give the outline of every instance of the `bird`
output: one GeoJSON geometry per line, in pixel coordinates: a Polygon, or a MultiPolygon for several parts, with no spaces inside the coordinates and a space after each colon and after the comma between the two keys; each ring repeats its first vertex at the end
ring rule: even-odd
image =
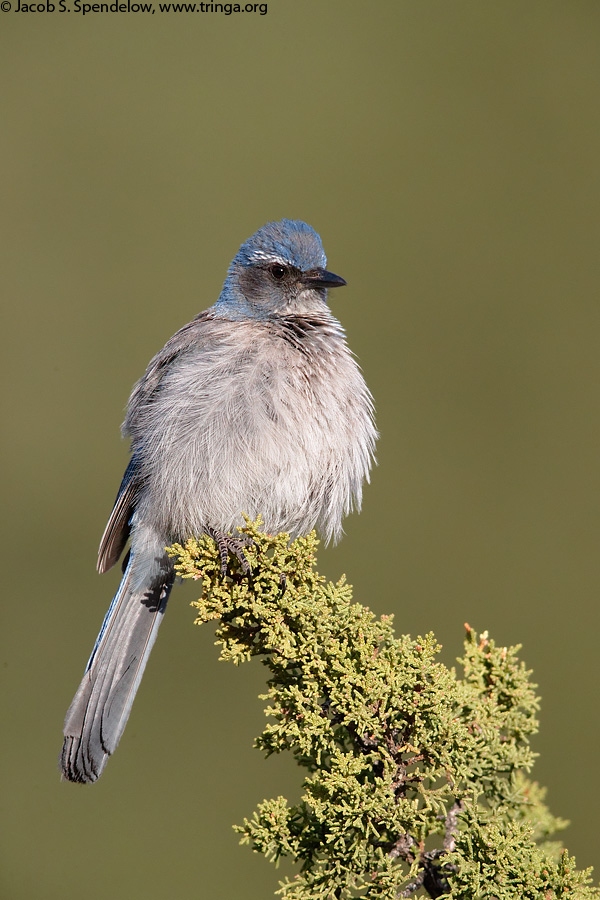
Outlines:
{"type": "Polygon", "coordinates": [[[346,285],[346,281],[326,268],[327,261],[319,234],[304,221],[284,219],[266,224],[244,242],[231,263],[218,301],[176,332],[153,358],[129,397],[122,433],[131,439],[131,455],[99,547],[97,571],[104,573],[119,560],[129,540],[122,579],[107,613],[64,724],[64,742],[59,762],[63,781],[95,783],[120,741],[175,580],[174,567],[164,547],[206,533],[217,542],[224,573],[231,553],[248,569],[237,527],[244,524],[243,515],[262,518],[266,533],[288,532],[291,539],[316,529],[326,543],[341,538],[343,517],[361,505],[363,483],[369,480],[377,437],[373,399],[340,324],[328,307],[328,290],[346,285]]]}

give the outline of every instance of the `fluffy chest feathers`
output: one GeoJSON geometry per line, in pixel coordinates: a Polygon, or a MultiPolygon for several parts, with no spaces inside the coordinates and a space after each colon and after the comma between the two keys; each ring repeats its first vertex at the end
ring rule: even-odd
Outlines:
{"type": "Polygon", "coordinates": [[[137,517],[171,539],[198,533],[207,525],[227,532],[242,522],[241,513],[263,516],[266,530],[304,533],[316,526],[327,540],[341,536],[341,520],[353,506],[360,507],[362,480],[368,476],[376,435],[371,416],[371,398],[337,321],[330,315],[319,317],[281,317],[275,322],[227,322],[208,316],[181,330],[151,364],[132,394],[124,429],[132,435],[134,454],[138,457],[143,486],[137,517]]]}

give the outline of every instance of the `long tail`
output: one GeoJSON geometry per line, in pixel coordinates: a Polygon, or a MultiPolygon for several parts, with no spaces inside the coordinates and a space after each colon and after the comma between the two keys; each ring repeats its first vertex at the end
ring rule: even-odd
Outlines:
{"type": "Polygon", "coordinates": [[[166,608],[174,577],[164,572],[145,590],[131,587],[138,580],[132,577],[133,558],[130,558],[121,583],[106,615],[79,688],[67,712],[64,727],[64,744],[60,759],[60,767],[64,778],[73,782],[92,783],[99,778],[110,756],[116,748],[123,732],[140,682],[166,608]]]}

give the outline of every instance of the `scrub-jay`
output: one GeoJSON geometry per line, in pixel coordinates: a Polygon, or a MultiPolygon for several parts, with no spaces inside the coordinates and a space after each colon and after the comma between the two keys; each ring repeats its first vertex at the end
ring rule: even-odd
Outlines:
{"type": "Polygon", "coordinates": [[[100,545],[97,570],[103,573],[117,562],[129,538],[130,548],[121,583],[107,613],[80,686],[67,713],[60,765],[64,778],[76,782],[96,782],[120,740],[175,579],[172,564],[164,551],[167,545],[205,532],[214,537],[226,570],[228,553],[235,553],[247,571],[242,542],[229,534],[243,524],[242,511],[255,519],[261,513],[267,533],[289,532],[293,538],[316,527],[326,541],[340,539],[342,518],[353,508],[360,508],[363,481],[369,477],[376,437],[372,398],[347,344],[342,327],[327,306],[327,290],[347,283],[326,269],[326,258],[318,234],[303,221],[284,220],[263,226],[238,249],[216,304],[182,327],[152,360],[130,396],[122,433],[131,437],[131,457],[100,545]]]}

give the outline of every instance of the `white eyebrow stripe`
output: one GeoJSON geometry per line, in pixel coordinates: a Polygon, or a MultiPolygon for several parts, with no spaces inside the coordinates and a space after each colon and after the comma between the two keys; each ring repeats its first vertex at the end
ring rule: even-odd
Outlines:
{"type": "Polygon", "coordinates": [[[252,262],[264,261],[285,266],[291,265],[290,261],[280,256],[273,255],[260,250],[255,250],[249,257],[249,261],[252,262]]]}

